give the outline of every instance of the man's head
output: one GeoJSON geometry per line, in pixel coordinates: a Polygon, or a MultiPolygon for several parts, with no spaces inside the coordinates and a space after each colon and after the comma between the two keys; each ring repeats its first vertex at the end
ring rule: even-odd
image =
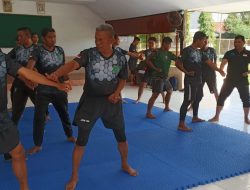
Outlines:
{"type": "Polygon", "coordinates": [[[204,46],[201,48],[206,49],[208,47],[209,41],[209,37],[207,35],[204,41],[204,46]]]}
{"type": "Polygon", "coordinates": [[[172,39],[169,37],[164,37],[162,40],[162,49],[168,51],[169,51],[171,47],[172,39]]]}
{"type": "Polygon", "coordinates": [[[115,34],[114,37],[114,41],[113,45],[114,47],[119,46],[120,42],[119,35],[115,34]]]}
{"type": "Polygon", "coordinates": [[[99,25],[96,29],[95,36],[95,41],[96,47],[100,52],[104,52],[108,50],[112,49],[112,46],[114,42],[114,34],[115,34],[112,26],[108,24],[101,24],[103,25],[99,25]]]}
{"type": "Polygon", "coordinates": [[[204,46],[206,38],[207,37],[205,33],[200,31],[198,31],[194,34],[193,39],[193,44],[197,45],[195,46],[199,48],[205,47],[204,46]]]}
{"type": "Polygon", "coordinates": [[[154,37],[149,37],[148,41],[148,45],[149,49],[154,49],[156,47],[157,39],[154,37]]]}
{"type": "Polygon", "coordinates": [[[135,36],[133,42],[132,43],[136,46],[139,44],[140,40],[140,38],[135,36]]]}
{"type": "Polygon", "coordinates": [[[245,42],[245,37],[241,35],[236,35],[238,36],[235,36],[234,42],[234,46],[236,50],[242,50],[244,48],[245,42]]]}
{"type": "Polygon", "coordinates": [[[39,38],[39,37],[38,33],[32,33],[31,37],[33,44],[38,44],[39,38]]]}
{"type": "Polygon", "coordinates": [[[30,28],[26,27],[22,27],[17,29],[18,40],[20,44],[20,45],[24,45],[28,43],[29,43],[29,42],[31,38],[31,32],[30,28]]]}
{"type": "Polygon", "coordinates": [[[20,41],[18,37],[18,35],[15,40],[17,46],[22,45],[20,42],[20,41]]]}
{"type": "Polygon", "coordinates": [[[41,36],[42,34],[42,39],[43,43],[46,47],[51,48],[55,46],[56,42],[56,33],[54,29],[52,28],[44,28],[42,31],[41,36]]]}

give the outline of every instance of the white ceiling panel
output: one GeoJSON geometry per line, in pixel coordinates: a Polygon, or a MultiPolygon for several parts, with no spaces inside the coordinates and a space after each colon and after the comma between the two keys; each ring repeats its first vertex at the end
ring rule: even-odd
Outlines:
{"type": "Polygon", "coordinates": [[[195,10],[213,12],[223,12],[221,13],[235,12],[250,11],[250,0],[190,0],[44,0],[47,2],[51,2],[73,4],[82,4],[90,8],[94,12],[101,17],[106,20],[114,20],[121,19],[130,18],[149,15],[162,13],[179,10],[195,10]]]}

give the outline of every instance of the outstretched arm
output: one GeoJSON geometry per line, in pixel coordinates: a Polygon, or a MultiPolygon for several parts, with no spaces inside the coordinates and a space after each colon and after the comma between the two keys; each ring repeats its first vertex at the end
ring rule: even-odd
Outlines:
{"type": "Polygon", "coordinates": [[[217,64],[214,64],[211,60],[207,60],[206,63],[207,64],[214,70],[219,72],[222,76],[225,76],[225,74],[223,70],[225,65],[227,62],[227,60],[225,59],[223,59],[221,65],[219,69],[216,65],[217,64]],[[223,67],[222,65],[223,63],[223,67]]]}
{"type": "Polygon", "coordinates": [[[24,67],[22,67],[17,71],[18,75],[33,82],[46,85],[52,86],[58,88],[60,90],[67,91],[71,90],[71,88],[70,84],[60,84],[49,80],[44,76],[32,70],[28,69],[24,67]]]}
{"type": "Polygon", "coordinates": [[[127,52],[127,55],[132,56],[130,57],[136,58],[141,60],[142,58],[141,54],[136,52],[127,52]]]}
{"type": "Polygon", "coordinates": [[[65,64],[58,69],[54,72],[49,75],[46,75],[48,79],[55,81],[58,81],[58,78],[62,76],[64,76],[73,71],[79,68],[80,66],[78,62],[77,64],[77,62],[73,60],[65,64]]]}
{"type": "MultiPolygon", "coordinates": [[[[19,78],[24,82],[26,86],[33,90],[37,85],[36,83],[30,82],[32,81],[25,79],[27,78],[21,77],[19,74],[19,78]]],[[[29,59],[28,63],[27,64],[26,68],[33,70],[35,70],[35,66],[36,62],[34,59],[29,59]]]]}
{"type": "Polygon", "coordinates": [[[220,70],[221,70],[225,71],[224,70],[225,65],[229,62],[228,61],[227,59],[222,59],[221,65],[220,66],[220,70]]]}

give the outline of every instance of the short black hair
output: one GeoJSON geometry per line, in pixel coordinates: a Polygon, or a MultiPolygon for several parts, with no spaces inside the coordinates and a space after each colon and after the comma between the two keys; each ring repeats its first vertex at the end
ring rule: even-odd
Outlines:
{"type": "Polygon", "coordinates": [[[56,31],[52,28],[44,28],[41,33],[42,37],[46,37],[46,35],[50,32],[54,32],[56,31]]]}
{"type": "Polygon", "coordinates": [[[198,40],[206,39],[207,35],[203,32],[202,31],[198,31],[194,34],[193,38],[193,42],[196,42],[198,40]]]}
{"type": "Polygon", "coordinates": [[[140,38],[135,36],[133,41],[140,41],[140,38]]]}
{"type": "Polygon", "coordinates": [[[234,40],[241,39],[244,43],[245,41],[245,37],[242,35],[236,35],[234,39],[236,39],[234,40]]]}
{"type": "Polygon", "coordinates": [[[148,41],[152,41],[157,42],[157,39],[154,37],[150,37],[149,36],[148,41]]]}
{"type": "Polygon", "coordinates": [[[164,37],[162,40],[162,44],[167,43],[165,44],[169,44],[172,43],[172,39],[171,38],[167,36],[168,37],[164,37]]]}
{"type": "Polygon", "coordinates": [[[19,31],[23,31],[27,36],[31,37],[31,29],[28,27],[21,27],[17,29],[18,33],[19,31]]]}

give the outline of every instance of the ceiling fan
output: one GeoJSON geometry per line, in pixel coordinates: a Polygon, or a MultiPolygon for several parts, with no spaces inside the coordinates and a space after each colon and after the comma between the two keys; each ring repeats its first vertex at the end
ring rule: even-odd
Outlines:
{"type": "Polygon", "coordinates": [[[183,18],[179,11],[173,11],[175,12],[171,12],[167,13],[167,19],[170,25],[176,28],[180,26],[182,24],[183,18]]]}

